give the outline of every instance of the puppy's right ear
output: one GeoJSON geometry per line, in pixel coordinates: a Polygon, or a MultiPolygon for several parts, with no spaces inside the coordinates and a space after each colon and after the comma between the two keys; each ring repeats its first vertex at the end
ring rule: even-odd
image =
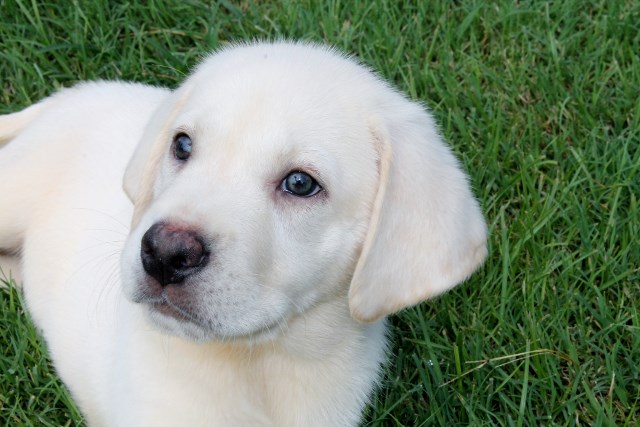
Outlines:
{"type": "Polygon", "coordinates": [[[486,244],[487,232],[486,225],[478,203],[472,193],[466,176],[448,146],[443,142],[431,117],[421,106],[403,99],[399,103],[387,102],[384,110],[371,118],[372,139],[377,143],[379,155],[379,183],[377,195],[374,201],[369,228],[352,279],[349,292],[349,305],[353,318],[362,322],[371,322],[444,292],[467,278],[483,261],[487,254],[486,244]]]}
{"type": "Polygon", "coordinates": [[[155,111],[146,127],[142,137],[128,164],[124,174],[123,189],[134,205],[134,212],[132,220],[132,227],[137,224],[142,214],[153,198],[154,194],[154,185],[157,169],[171,139],[171,127],[188,94],[188,89],[180,88],[169,95],[155,111]]]}

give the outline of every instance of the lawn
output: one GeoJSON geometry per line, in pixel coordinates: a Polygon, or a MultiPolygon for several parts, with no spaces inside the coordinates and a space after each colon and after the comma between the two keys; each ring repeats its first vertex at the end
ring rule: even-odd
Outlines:
{"type": "MultiPolygon", "coordinates": [[[[326,42],[354,55],[412,97],[423,102],[433,111],[445,136],[465,166],[490,226],[489,257],[483,268],[464,284],[441,297],[406,310],[392,319],[393,350],[382,387],[367,411],[363,426],[405,426],[499,425],[510,426],[635,426],[640,424],[640,35],[640,2],[619,0],[543,2],[403,1],[201,1],[58,1],[0,0],[0,111],[16,111],[67,85],[86,79],[122,79],[175,87],[205,53],[234,40],[290,38],[326,42]]],[[[0,289],[0,425],[82,425],[82,419],[52,369],[41,342],[25,314],[19,292],[12,288],[0,289]]]]}

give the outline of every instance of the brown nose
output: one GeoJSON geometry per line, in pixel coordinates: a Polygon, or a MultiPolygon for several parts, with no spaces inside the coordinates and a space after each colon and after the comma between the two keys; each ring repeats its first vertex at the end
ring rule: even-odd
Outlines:
{"type": "Polygon", "coordinates": [[[150,227],[144,235],[141,242],[141,258],[144,270],[163,286],[181,283],[189,276],[197,272],[207,264],[209,257],[209,252],[201,235],[186,225],[167,222],[159,222],[150,227]]]}

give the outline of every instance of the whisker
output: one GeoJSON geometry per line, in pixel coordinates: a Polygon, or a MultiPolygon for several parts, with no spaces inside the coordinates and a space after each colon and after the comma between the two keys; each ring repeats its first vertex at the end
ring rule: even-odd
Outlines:
{"type": "Polygon", "coordinates": [[[92,212],[100,214],[104,217],[110,219],[114,222],[119,225],[123,228],[128,231],[130,227],[129,226],[129,225],[124,223],[119,219],[113,215],[100,210],[94,208],[84,207],[74,207],[73,210],[76,210],[92,212]]]}

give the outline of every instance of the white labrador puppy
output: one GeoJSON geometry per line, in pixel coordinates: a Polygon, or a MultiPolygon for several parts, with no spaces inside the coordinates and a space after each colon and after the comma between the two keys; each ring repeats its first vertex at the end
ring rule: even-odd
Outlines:
{"type": "Polygon", "coordinates": [[[122,83],[92,83],[65,90],[21,112],[0,117],[0,139],[11,142],[0,151],[0,247],[4,253],[21,253],[25,296],[34,321],[44,335],[56,367],[91,426],[356,426],[379,378],[386,351],[385,316],[450,289],[470,275],[485,258],[486,226],[465,176],[425,109],[396,92],[364,67],[325,47],[282,42],[233,46],[208,57],[176,91],[122,83]]]}

